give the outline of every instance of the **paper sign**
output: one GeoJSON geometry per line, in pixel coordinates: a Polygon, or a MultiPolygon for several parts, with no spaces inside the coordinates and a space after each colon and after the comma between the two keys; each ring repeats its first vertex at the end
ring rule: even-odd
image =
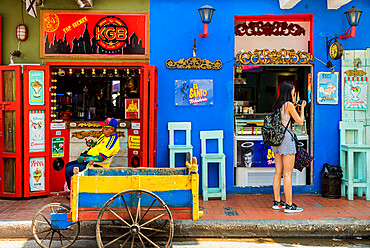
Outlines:
{"type": "Polygon", "coordinates": [[[45,190],[45,158],[43,157],[37,157],[35,158],[30,158],[30,191],[41,191],[45,190]]]}

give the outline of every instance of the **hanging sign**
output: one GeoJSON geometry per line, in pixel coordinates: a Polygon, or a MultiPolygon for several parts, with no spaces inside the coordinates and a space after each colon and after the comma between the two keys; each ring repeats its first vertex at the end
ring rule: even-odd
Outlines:
{"type": "Polygon", "coordinates": [[[32,152],[44,152],[45,150],[45,115],[44,111],[39,111],[35,110],[37,111],[30,111],[29,114],[29,151],[32,152]]]}
{"type": "Polygon", "coordinates": [[[188,106],[209,105],[213,105],[213,79],[202,79],[200,80],[175,80],[175,105],[180,106],[188,106]]]}
{"type": "Polygon", "coordinates": [[[44,105],[44,71],[29,71],[29,105],[44,105]]]}
{"type": "Polygon", "coordinates": [[[96,58],[139,59],[149,59],[149,47],[148,12],[142,12],[141,13],[103,12],[55,11],[41,10],[40,12],[42,17],[41,28],[42,39],[40,39],[41,58],[59,58],[64,57],[68,58],[72,57],[81,58],[96,58]]]}
{"type": "Polygon", "coordinates": [[[45,189],[45,157],[37,157],[35,158],[30,158],[30,167],[29,165],[30,171],[30,191],[44,191],[45,189]]]}
{"type": "Polygon", "coordinates": [[[347,110],[366,110],[367,108],[367,77],[345,77],[344,92],[344,109],[347,110]]]}
{"type": "Polygon", "coordinates": [[[339,73],[337,72],[332,73],[330,72],[318,72],[317,85],[317,103],[320,104],[331,104],[333,105],[338,104],[338,91],[339,73]]]}
{"type": "Polygon", "coordinates": [[[64,137],[59,137],[61,138],[52,138],[52,156],[53,158],[58,157],[64,157],[64,147],[65,143],[64,141],[64,137]]]}

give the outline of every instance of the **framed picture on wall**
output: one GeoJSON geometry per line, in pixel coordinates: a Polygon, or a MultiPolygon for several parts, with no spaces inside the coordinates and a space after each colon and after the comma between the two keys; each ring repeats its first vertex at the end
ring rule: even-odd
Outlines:
{"type": "Polygon", "coordinates": [[[317,77],[317,103],[320,104],[325,104],[334,105],[338,104],[338,91],[339,73],[337,72],[332,73],[330,72],[318,72],[317,77]]]}

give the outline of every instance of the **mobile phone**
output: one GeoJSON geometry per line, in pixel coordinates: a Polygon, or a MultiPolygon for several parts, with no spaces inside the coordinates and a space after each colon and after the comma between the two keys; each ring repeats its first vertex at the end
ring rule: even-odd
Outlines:
{"type": "Polygon", "coordinates": [[[302,100],[298,100],[296,103],[296,105],[301,105],[302,104],[302,100]]]}

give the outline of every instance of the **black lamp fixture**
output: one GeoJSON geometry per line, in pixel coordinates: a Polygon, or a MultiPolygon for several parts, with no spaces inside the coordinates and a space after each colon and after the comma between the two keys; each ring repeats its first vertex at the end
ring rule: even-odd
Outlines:
{"type": "Polygon", "coordinates": [[[333,65],[329,59],[329,57],[334,60],[340,59],[343,53],[343,48],[342,44],[337,41],[337,39],[346,39],[355,37],[356,26],[360,23],[359,22],[360,18],[363,11],[357,9],[353,6],[352,8],[345,12],[346,17],[350,27],[345,33],[344,35],[337,36],[336,33],[334,38],[328,39],[328,37],[326,37],[327,59],[328,59],[327,66],[329,68],[333,67],[333,65]]]}
{"type": "Polygon", "coordinates": [[[202,34],[199,34],[199,37],[206,38],[204,37],[209,37],[208,30],[208,25],[211,21],[213,14],[213,13],[215,10],[214,8],[208,5],[204,5],[198,9],[201,19],[204,25],[203,32],[202,34]]]}
{"type": "Polygon", "coordinates": [[[356,26],[359,24],[360,18],[363,12],[364,11],[362,11],[358,9],[353,6],[352,8],[345,12],[345,14],[347,18],[348,24],[349,22],[350,27],[347,31],[346,30],[344,35],[342,35],[338,36],[339,39],[346,39],[355,37],[356,26]]]}

